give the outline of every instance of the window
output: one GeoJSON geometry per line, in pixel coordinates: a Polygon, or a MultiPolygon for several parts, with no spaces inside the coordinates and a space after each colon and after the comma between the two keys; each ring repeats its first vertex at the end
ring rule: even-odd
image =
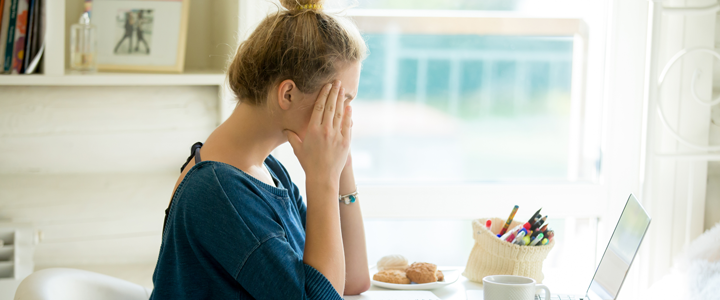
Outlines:
{"type": "Polygon", "coordinates": [[[413,182],[456,182],[530,179],[551,180],[568,180],[570,129],[570,93],[573,51],[573,37],[500,36],[421,34],[370,33],[365,35],[371,54],[364,63],[358,98],[353,104],[356,111],[353,148],[356,176],[363,183],[408,181],[413,182]]]}
{"type": "MultiPolygon", "coordinates": [[[[472,245],[469,220],[482,217],[507,216],[513,204],[521,206],[518,216],[533,213],[540,205],[552,219],[551,223],[559,242],[546,262],[546,273],[560,273],[577,265],[592,272],[595,253],[597,219],[604,209],[608,192],[603,180],[601,141],[602,129],[606,4],[602,1],[524,0],[473,1],[459,0],[359,0],[356,7],[347,12],[355,21],[368,43],[370,53],[363,66],[358,97],[354,102],[353,163],[363,199],[370,263],[390,253],[407,253],[415,259],[437,260],[439,264],[464,265],[472,245]],[[422,244],[422,236],[434,236],[438,243],[433,245],[422,244]]],[[[289,163],[294,180],[301,171],[298,163],[289,163]]],[[[293,155],[288,145],[277,152],[293,155]]]]}
{"type": "MultiPolygon", "coordinates": [[[[353,102],[355,125],[352,151],[357,180],[365,195],[378,203],[365,203],[366,214],[378,217],[418,217],[433,216],[459,218],[477,216],[478,209],[505,214],[506,207],[487,205],[484,199],[501,199],[528,206],[540,203],[562,215],[598,216],[607,192],[602,183],[601,123],[604,70],[604,38],[605,4],[589,1],[536,0],[496,1],[432,0],[414,1],[394,0],[388,1],[360,0],[357,7],[347,11],[365,37],[371,52],[363,65],[358,98],[353,102]],[[387,206],[406,207],[408,198],[417,204],[401,210],[388,210],[387,206]]],[[[287,144],[276,152],[294,174],[302,173],[287,144]]],[[[302,174],[294,177],[302,183],[302,174]]]]}

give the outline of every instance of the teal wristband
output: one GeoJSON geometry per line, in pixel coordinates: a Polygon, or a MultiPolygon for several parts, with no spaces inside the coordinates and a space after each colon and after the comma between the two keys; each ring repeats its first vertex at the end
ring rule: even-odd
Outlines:
{"type": "Polygon", "coordinates": [[[347,205],[348,205],[357,201],[358,197],[358,194],[357,189],[355,192],[348,194],[339,196],[339,201],[347,205]]]}

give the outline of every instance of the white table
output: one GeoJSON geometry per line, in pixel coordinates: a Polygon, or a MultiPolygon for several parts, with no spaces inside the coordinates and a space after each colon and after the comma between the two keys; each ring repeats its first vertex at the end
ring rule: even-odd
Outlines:
{"type": "MultiPolygon", "coordinates": [[[[444,300],[466,300],[466,290],[482,290],[484,286],[480,283],[476,283],[469,280],[461,274],[465,267],[440,267],[439,269],[445,270],[448,269],[457,269],[460,274],[459,279],[454,283],[444,287],[433,290],[431,290],[435,295],[444,300]]],[[[377,287],[373,285],[369,290],[372,291],[390,291],[388,289],[377,287]]]]}
{"type": "MultiPolygon", "coordinates": [[[[447,286],[430,291],[443,300],[467,300],[466,293],[467,290],[478,290],[482,291],[483,287],[481,283],[472,282],[462,275],[465,266],[441,266],[437,269],[446,270],[457,270],[459,273],[459,279],[454,283],[447,286]]],[[[576,276],[559,276],[559,274],[555,274],[549,278],[547,272],[543,283],[549,286],[553,294],[578,295],[585,293],[587,285],[589,281],[584,275],[576,276]]],[[[373,286],[368,290],[373,291],[390,291],[392,290],[379,287],[373,286]]],[[[371,277],[375,271],[371,269],[371,277]]]]}

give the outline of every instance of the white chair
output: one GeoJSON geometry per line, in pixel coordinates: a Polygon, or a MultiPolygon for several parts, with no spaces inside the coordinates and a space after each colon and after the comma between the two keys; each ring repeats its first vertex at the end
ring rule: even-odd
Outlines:
{"type": "Polygon", "coordinates": [[[64,268],[51,268],[34,272],[23,280],[18,287],[15,294],[15,300],[115,300],[148,300],[151,291],[137,284],[106,275],[83,270],[64,268]]]}

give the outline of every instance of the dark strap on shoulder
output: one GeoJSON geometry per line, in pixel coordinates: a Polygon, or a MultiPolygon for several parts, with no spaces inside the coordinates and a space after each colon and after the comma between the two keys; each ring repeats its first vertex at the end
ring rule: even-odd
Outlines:
{"type": "Polygon", "coordinates": [[[181,170],[181,174],[184,170],[184,169],[188,164],[193,157],[194,155],[196,164],[202,161],[200,157],[200,151],[199,153],[200,148],[204,145],[200,142],[197,142],[191,146],[190,154],[187,159],[185,163],[182,165],[181,170]]]}
{"type": "MultiPolygon", "coordinates": [[[[197,142],[191,146],[191,150],[190,155],[182,166],[181,169],[181,173],[183,172],[185,168],[193,157],[194,155],[195,159],[196,164],[201,162],[202,161],[200,155],[200,149],[203,145],[203,143],[199,142],[197,142]]],[[[163,236],[164,234],[165,228],[167,221],[170,208],[172,204],[172,198],[170,203],[169,203],[168,207],[165,211],[165,215],[163,225],[163,236]]]]}

